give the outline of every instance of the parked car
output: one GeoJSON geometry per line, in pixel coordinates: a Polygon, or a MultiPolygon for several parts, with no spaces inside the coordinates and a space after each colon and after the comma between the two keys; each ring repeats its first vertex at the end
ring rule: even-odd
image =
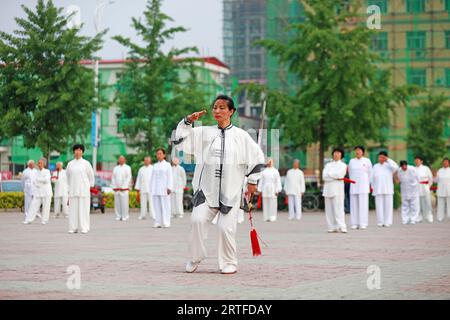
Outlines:
{"type": "Polygon", "coordinates": [[[22,184],[20,180],[7,180],[1,182],[1,186],[0,190],[3,192],[23,192],[23,189],[22,184]]]}

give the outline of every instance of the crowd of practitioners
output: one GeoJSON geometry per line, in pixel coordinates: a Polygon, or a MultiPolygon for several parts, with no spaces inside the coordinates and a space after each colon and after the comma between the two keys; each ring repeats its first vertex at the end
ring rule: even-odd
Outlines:
{"type": "MultiPolygon", "coordinates": [[[[355,157],[347,164],[343,161],[344,151],[339,148],[334,149],[332,153],[333,160],[326,164],[322,173],[322,178],[324,182],[322,194],[324,198],[327,227],[330,233],[338,232],[347,233],[344,208],[345,194],[345,183],[350,183],[350,221],[352,229],[366,229],[369,224],[369,196],[371,192],[375,199],[376,217],[378,227],[390,227],[393,222],[393,214],[394,180],[400,184],[401,200],[401,219],[403,224],[409,224],[413,225],[424,220],[433,223],[433,217],[431,199],[431,191],[433,183],[433,175],[429,167],[423,164],[423,159],[419,156],[415,156],[415,166],[408,165],[407,161],[402,160],[399,165],[393,160],[389,158],[386,150],[378,153],[378,163],[372,165],[371,160],[363,156],[365,151],[363,146],[354,147],[355,157]]],[[[280,175],[270,160],[267,167],[262,173],[258,186],[258,191],[262,193],[263,205],[263,216],[265,221],[275,221],[277,217],[277,197],[282,188],[280,175]]],[[[284,189],[288,197],[289,219],[301,219],[302,213],[302,197],[305,191],[304,175],[299,168],[299,161],[296,160],[292,169],[287,172],[284,189]]],[[[436,173],[437,191],[437,220],[441,222],[446,217],[450,220],[450,162],[448,158],[443,158],[442,166],[436,173]]]]}
{"type": "MultiPolygon", "coordinates": [[[[378,156],[378,162],[373,166],[369,158],[364,157],[365,147],[358,146],[354,148],[355,156],[348,165],[343,161],[344,151],[338,147],[332,151],[333,160],[326,164],[322,173],[326,221],[329,232],[347,232],[344,207],[344,183],[350,183],[350,223],[352,229],[366,229],[369,224],[369,193],[375,197],[376,218],[378,227],[390,227],[393,222],[393,198],[395,180],[400,184],[401,198],[401,218],[403,224],[413,224],[424,221],[434,222],[431,200],[431,190],[434,179],[430,168],[423,164],[423,159],[419,156],[415,156],[415,166],[410,165],[405,161],[400,161],[400,165],[388,157],[387,152],[381,151],[378,156]]],[[[74,145],[74,159],[69,162],[65,170],[61,162],[56,163],[56,169],[52,174],[45,166],[45,159],[39,159],[36,169],[33,160],[28,161],[28,166],[21,176],[24,192],[25,224],[30,224],[39,216],[44,226],[49,221],[52,196],[54,205],[54,217],[65,216],[69,221],[69,233],[87,233],[90,228],[90,189],[95,185],[94,172],[90,163],[82,157],[84,152],[84,145],[74,145]]],[[[139,169],[134,187],[138,191],[140,206],[139,220],[150,218],[154,219],[154,228],[169,228],[173,217],[184,217],[183,194],[187,183],[186,174],[178,159],[174,158],[171,165],[166,160],[165,150],[161,148],[156,151],[157,164],[153,164],[150,156],[145,156],[143,166],[139,169]]],[[[263,220],[269,222],[277,221],[278,195],[284,188],[288,200],[289,220],[300,220],[302,216],[302,197],[306,190],[304,174],[300,168],[300,160],[295,160],[291,169],[287,171],[283,188],[279,172],[274,166],[273,162],[270,158],[257,184],[257,190],[262,198],[263,220]]],[[[115,220],[120,221],[129,221],[129,191],[132,185],[132,172],[124,156],[120,156],[117,165],[113,170],[111,183],[114,193],[115,220]]],[[[437,221],[443,221],[446,215],[450,220],[450,160],[444,157],[442,164],[436,175],[437,189],[437,221]]],[[[239,213],[239,222],[244,221],[242,209],[239,213]]]]}
{"type": "MultiPolygon", "coordinates": [[[[88,233],[90,229],[90,204],[91,191],[95,183],[94,171],[90,163],[83,158],[84,146],[78,144],[73,147],[74,159],[70,161],[65,170],[61,162],[56,163],[56,170],[52,173],[45,167],[46,159],[40,159],[37,163],[37,169],[33,160],[29,160],[21,178],[24,194],[24,209],[25,217],[24,224],[31,224],[38,216],[44,226],[49,221],[52,196],[54,205],[54,217],[57,218],[61,215],[69,220],[69,233],[88,233]]],[[[144,157],[144,164],[139,170],[134,188],[138,191],[140,206],[140,220],[150,217],[154,220],[154,228],[170,228],[171,217],[183,217],[184,213],[183,204],[183,193],[187,183],[185,170],[181,167],[177,158],[172,159],[172,167],[166,160],[165,149],[159,148],[156,153],[157,163],[153,165],[150,156],[144,157]]],[[[112,174],[111,186],[114,192],[114,200],[115,220],[120,221],[129,221],[129,192],[132,185],[132,172],[124,156],[120,156],[112,174]]]]}

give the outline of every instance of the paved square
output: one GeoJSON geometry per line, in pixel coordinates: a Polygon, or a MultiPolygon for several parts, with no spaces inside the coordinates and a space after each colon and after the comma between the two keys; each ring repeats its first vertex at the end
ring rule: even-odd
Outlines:
{"type": "Polygon", "coordinates": [[[388,229],[375,227],[375,213],[370,211],[370,227],[366,230],[349,230],[349,234],[327,234],[324,212],[306,213],[301,221],[288,221],[286,212],[279,212],[279,221],[272,223],[262,222],[261,212],[257,212],[255,218],[256,228],[268,247],[262,246],[263,256],[252,258],[249,235],[249,223],[246,221],[238,227],[239,271],[234,275],[221,275],[218,271],[216,255],[217,231],[215,226],[210,227],[209,248],[210,256],[193,275],[184,273],[189,225],[189,214],[182,219],[173,219],[171,229],[153,229],[151,220],[137,220],[137,212],[131,212],[131,221],[117,223],[112,212],[91,214],[91,231],[88,235],[68,234],[67,219],[53,219],[44,227],[37,219],[32,225],[22,225],[23,214],[11,212],[0,212],[0,299],[450,299],[450,222],[401,226],[399,212],[395,212],[394,225],[388,229]],[[81,289],[67,289],[67,267],[77,265],[81,272],[81,289]],[[380,268],[380,289],[368,290],[367,281],[373,274],[366,269],[373,264],[380,268]]]}

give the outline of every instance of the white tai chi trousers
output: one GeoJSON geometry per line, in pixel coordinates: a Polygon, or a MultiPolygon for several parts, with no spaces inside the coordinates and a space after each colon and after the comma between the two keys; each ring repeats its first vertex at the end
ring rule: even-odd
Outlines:
{"type": "Polygon", "coordinates": [[[445,216],[447,216],[448,219],[450,219],[450,197],[438,197],[437,206],[437,217],[438,221],[443,221],[445,216]]]}
{"type": "Polygon", "coordinates": [[[69,231],[86,231],[86,232],[90,230],[90,196],[86,197],[69,197],[69,231]]]}
{"type": "Polygon", "coordinates": [[[42,204],[42,223],[47,223],[49,219],[50,214],[51,196],[43,197],[38,197],[34,196],[32,201],[28,212],[28,217],[27,215],[26,221],[31,222],[33,222],[35,218],[38,213],[41,206],[42,204]]]}
{"type": "Polygon", "coordinates": [[[419,213],[417,218],[417,222],[421,222],[424,219],[431,223],[433,222],[433,218],[431,200],[431,196],[432,195],[428,194],[424,196],[420,196],[419,201],[419,213]]]}
{"type": "Polygon", "coordinates": [[[414,197],[416,198],[403,199],[402,197],[402,205],[401,210],[402,222],[403,224],[412,223],[416,223],[417,218],[419,210],[419,197],[414,197]]]}
{"type": "Polygon", "coordinates": [[[25,217],[26,219],[29,215],[29,211],[30,207],[33,197],[32,195],[28,193],[24,193],[24,211],[25,217]]]}
{"type": "Polygon", "coordinates": [[[393,221],[393,195],[391,194],[383,194],[381,195],[376,195],[375,198],[375,202],[377,218],[377,224],[380,225],[392,225],[393,221]]]}
{"type": "Polygon", "coordinates": [[[161,226],[170,227],[171,210],[170,195],[153,195],[153,203],[155,211],[155,224],[161,226]]]}
{"type": "Polygon", "coordinates": [[[264,221],[270,221],[272,222],[277,220],[277,198],[267,197],[262,197],[263,207],[263,217],[264,221]]]}
{"type": "Polygon", "coordinates": [[[328,228],[328,230],[336,230],[340,229],[342,230],[346,230],[345,218],[344,203],[344,195],[339,196],[329,197],[324,197],[325,203],[325,211],[328,228]]]}
{"type": "Polygon", "coordinates": [[[289,220],[293,220],[294,218],[298,220],[302,219],[302,197],[298,195],[288,195],[288,204],[289,216],[289,220]]]}
{"type": "Polygon", "coordinates": [[[67,204],[68,200],[68,196],[64,196],[60,197],[54,197],[54,213],[57,217],[60,214],[61,210],[61,205],[62,207],[62,211],[65,217],[68,217],[69,211],[68,205],[67,204]]]}
{"type": "Polygon", "coordinates": [[[369,194],[350,194],[350,204],[351,226],[368,227],[369,204],[369,194]]]}
{"type": "Polygon", "coordinates": [[[149,214],[152,219],[155,219],[155,213],[153,204],[152,195],[149,193],[140,193],[140,218],[146,218],[147,214],[149,214]]]}
{"type": "Polygon", "coordinates": [[[226,214],[219,213],[218,209],[213,209],[207,206],[206,202],[194,208],[191,217],[191,227],[189,241],[189,254],[191,262],[199,262],[207,257],[207,253],[205,244],[208,234],[208,229],[213,219],[218,215],[217,226],[219,229],[218,254],[218,259],[219,267],[221,270],[230,265],[237,266],[236,232],[239,208],[239,203],[237,204],[226,214]]]}
{"type": "Polygon", "coordinates": [[[172,192],[170,196],[171,196],[171,205],[172,217],[180,217],[180,218],[184,216],[183,199],[183,192],[172,192]]]}
{"type": "Polygon", "coordinates": [[[129,192],[127,191],[120,191],[114,193],[114,204],[116,217],[122,219],[122,220],[130,218],[129,217],[129,192]]]}

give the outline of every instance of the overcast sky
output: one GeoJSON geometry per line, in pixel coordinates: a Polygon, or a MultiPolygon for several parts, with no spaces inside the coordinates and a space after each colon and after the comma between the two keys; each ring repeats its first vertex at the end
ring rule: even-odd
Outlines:
{"type": "MultiPolygon", "coordinates": [[[[174,19],[174,26],[182,26],[190,30],[185,33],[180,33],[177,37],[166,44],[166,50],[172,47],[196,46],[200,51],[201,56],[215,56],[222,59],[222,0],[163,0],[162,11],[174,19]]],[[[102,59],[121,59],[126,56],[127,50],[110,38],[115,35],[121,35],[132,38],[136,42],[140,41],[131,27],[131,17],[141,17],[148,0],[114,0],[114,3],[106,6],[103,12],[100,29],[110,29],[105,38],[104,48],[99,52],[102,59]]],[[[8,33],[17,28],[14,17],[23,17],[22,3],[28,7],[35,7],[37,0],[1,0],[0,23],[0,30],[8,33]]],[[[53,0],[56,6],[66,8],[71,5],[77,5],[81,11],[81,21],[85,24],[81,32],[85,35],[93,36],[95,32],[94,23],[94,13],[96,5],[96,0],[53,0]]]]}

